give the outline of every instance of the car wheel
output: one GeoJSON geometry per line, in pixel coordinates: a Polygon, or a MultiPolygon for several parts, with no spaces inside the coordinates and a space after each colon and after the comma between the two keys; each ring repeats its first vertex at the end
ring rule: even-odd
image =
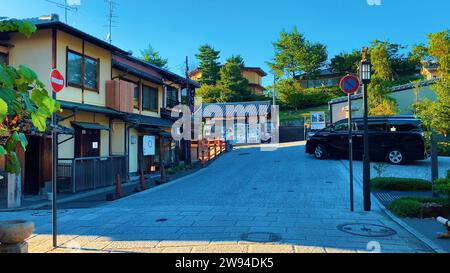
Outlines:
{"type": "Polygon", "coordinates": [[[325,146],[321,145],[317,145],[319,146],[316,146],[314,153],[316,159],[325,159],[327,155],[327,151],[325,146]]]}
{"type": "Polygon", "coordinates": [[[406,159],[404,153],[399,149],[391,149],[388,154],[388,158],[387,158],[390,163],[394,165],[400,165],[404,163],[406,159]]]}

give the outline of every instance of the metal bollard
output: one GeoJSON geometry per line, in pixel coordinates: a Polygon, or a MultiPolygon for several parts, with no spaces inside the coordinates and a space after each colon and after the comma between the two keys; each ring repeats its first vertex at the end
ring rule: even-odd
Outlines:
{"type": "Polygon", "coordinates": [[[117,175],[116,178],[116,199],[122,198],[123,196],[121,184],[121,179],[120,175],[117,175]]]}
{"type": "Polygon", "coordinates": [[[438,234],[438,238],[441,239],[450,239],[450,224],[449,220],[442,217],[438,217],[437,220],[440,223],[444,225],[447,230],[447,233],[442,233],[438,234]]]}

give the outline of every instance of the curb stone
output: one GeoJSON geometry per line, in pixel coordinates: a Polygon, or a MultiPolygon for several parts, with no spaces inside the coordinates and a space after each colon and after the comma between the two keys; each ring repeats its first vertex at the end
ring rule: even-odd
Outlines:
{"type": "MultiPolygon", "coordinates": [[[[417,231],[402,220],[390,212],[377,198],[373,193],[371,193],[372,199],[385,215],[386,215],[393,221],[410,233],[420,241],[437,253],[448,253],[445,251],[419,232],[417,231]]],[[[360,186],[362,186],[362,182],[358,176],[355,176],[354,179],[360,186]]],[[[341,160],[340,161],[344,167],[348,170],[348,168],[346,164],[341,160]]]]}

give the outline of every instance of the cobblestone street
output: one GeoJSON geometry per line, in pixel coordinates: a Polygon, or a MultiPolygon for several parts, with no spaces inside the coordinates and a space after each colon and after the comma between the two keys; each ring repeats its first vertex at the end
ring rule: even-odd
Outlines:
{"type": "Polygon", "coordinates": [[[319,161],[305,154],[302,143],[294,143],[284,146],[273,152],[263,152],[258,148],[240,148],[220,158],[209,167],[194,174],[154,189],[95,208],[59,211],[59,249],[51,249],[51,211],[28,211],[0,214],[0,220],[25,219],[34,221],[37,227],[33,236],[28,240],[31,252],[117,252],[121,253],[138,252],[222,252],[244,253],[253,252],[307,253],[380,251],[385,252],[431,252],[430,248],[392,221],[377,207],[370,213],[362,212],[362,195],[360,186],[356,183],[356,213],[349,212],[349,194],[348,175],[340,160],[319,161]],[[358,224],[345,228],[338,228],[347,224],[358,224]],[[379,234],[372,227],[380,227],[379,234]],[[368,234],[352,235],[363,231],[368,234]],[[393,233],[385,234],[390,229],[393,233]]]}

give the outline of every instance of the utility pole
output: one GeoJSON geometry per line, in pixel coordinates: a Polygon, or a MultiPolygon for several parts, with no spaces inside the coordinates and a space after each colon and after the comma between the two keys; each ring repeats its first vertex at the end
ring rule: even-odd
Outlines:
{"type": "MultiPolygon", "coordinates": [[[[189,78],[189,60],[187,55],[186,58],[186,89],[187,101],[190,112],[189,119],[192,119],[192,115],[194,110],[193,95],[190,89],[189,78]]],[[[189,165],[191,164],[191,151],[192,127],[190,128],[182,128],[185,130],[189,130],[189,139],[185,139],[186,155],[186,164],[189,165]]],[[[192,124],[189,121],[188,124],[192,124]]]]}
{"type": "Polygon", "coordinates": [[[273,93],[273,106],[277,105],[276,104],[276,85],[277,77],[275,73],[274,74],[274,78],[273,93]]]}

